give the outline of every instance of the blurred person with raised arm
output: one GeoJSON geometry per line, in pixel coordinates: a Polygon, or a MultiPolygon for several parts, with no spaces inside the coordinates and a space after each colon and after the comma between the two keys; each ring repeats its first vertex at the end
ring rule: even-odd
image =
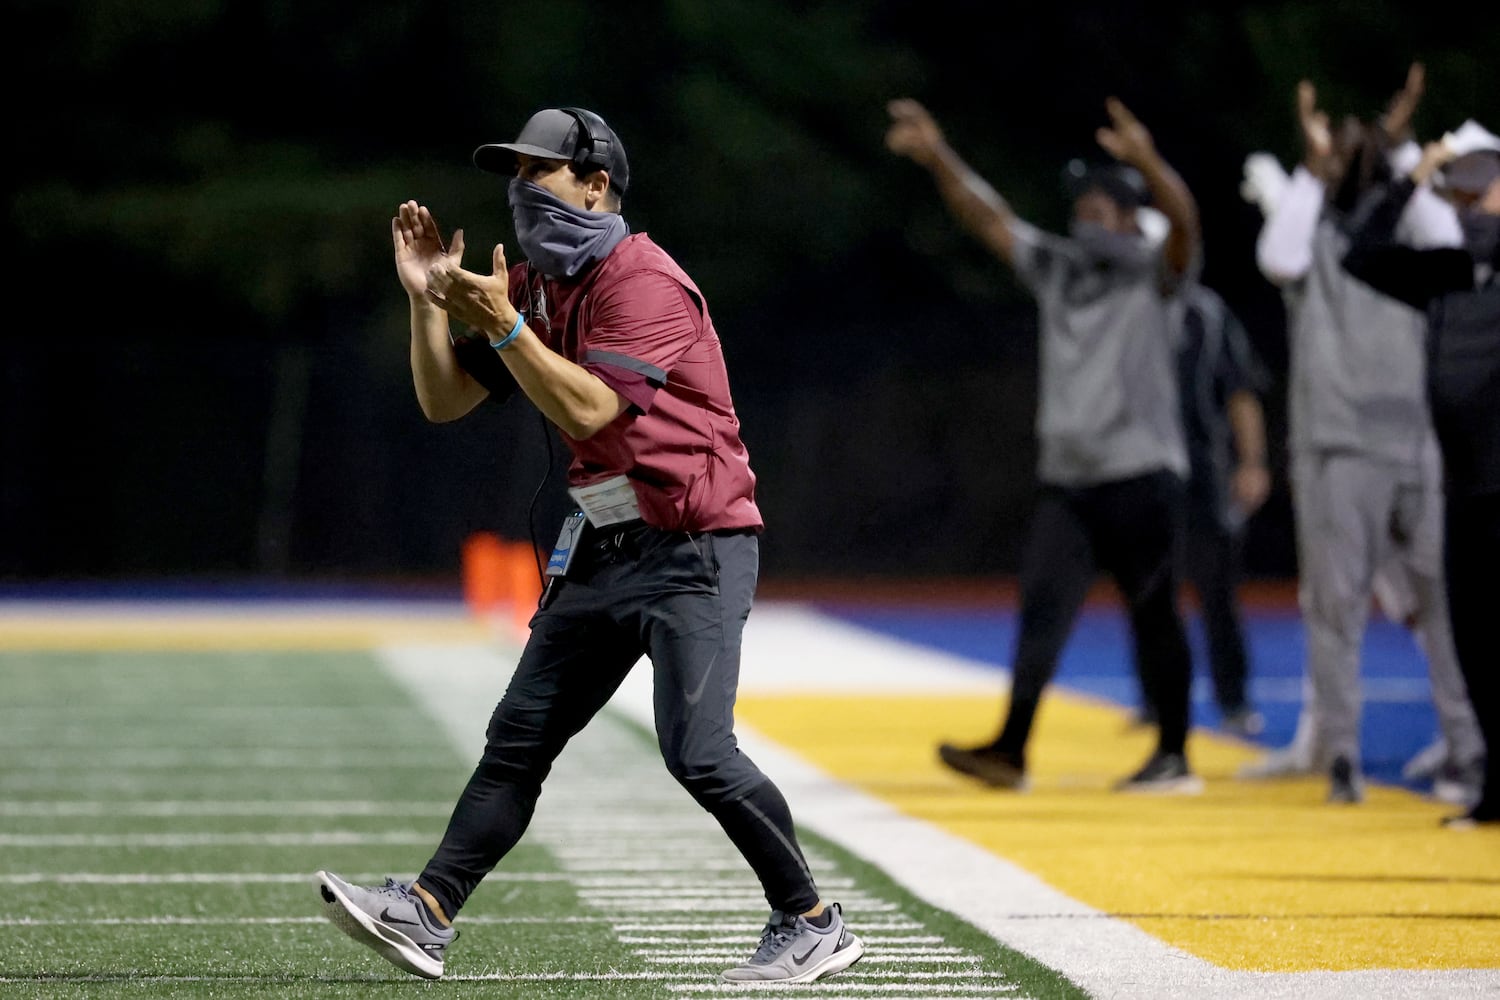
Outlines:
{"type": "Polygon", "coordinates": [[[940,746],[938,755],[947,766],[998,788],[1021,789],[1027,785],[1027,746],[1039,704],[1098,568],[1112,575],[1127,605],[1138,669],[1158,719],[1159,743],[1142,767],[1115,785],[1121,791],[1192,793],[1202,789],[1186,758],[1191,664],[1178,606],[1176,556],[1183,520],[1183,480],[1187,467],[1177,386],[1176,335],[1168,314],[1169,303],[1196,267],[1200,243],[1197,206],[1184,183],[1158,152],[1147,128],[1117,99],[1105,104],[1110,122],[1095,137],[1114,162],[1091,167],[1075,162],[1064,175],[1074,203],[1070,236],[1047,234],[1019,218],[1006,201],[958,157],[927,110],[911,99],[891,102],[887,147],[929,171],[952,216],[1012,270],[1039,302],[1041,348],[1038,432],[1040,482],[1021,569],[1021,609],[1008,710],[997,738],[978,747],[940,746]],[[1164,240],[1150,240],[1140,229],[1141,212],[1150,201],[1168,222],[1164,240]]]}

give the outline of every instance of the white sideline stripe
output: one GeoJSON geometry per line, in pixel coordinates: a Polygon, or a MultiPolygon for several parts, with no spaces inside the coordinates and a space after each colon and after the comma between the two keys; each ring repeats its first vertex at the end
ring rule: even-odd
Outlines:
{"type": "Polygon", "coordinates": [[[299,816],[445,816],[451,813],[453,803],[447,802],[378,801],[373,800],[329,801],[289,801],[267,800],[221,801],[138,800],[117,802],[94,800],[0,800],[0,816],[7,817],[220,817],[299,816]]]}

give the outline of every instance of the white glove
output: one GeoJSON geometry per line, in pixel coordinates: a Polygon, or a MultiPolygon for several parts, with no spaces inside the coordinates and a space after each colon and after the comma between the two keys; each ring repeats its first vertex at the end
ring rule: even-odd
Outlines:
{"type": "Polygon", "coordinates": [[[1257,205],[1265,216],[1270,216],[1280,201],[1290,179],[1289,175],[1273,155],[1265,152],[1259,152],[1248,155],[1244,164],[1244,179],[1240,187],[1240,195],[1248,202],[1257,205]]]}

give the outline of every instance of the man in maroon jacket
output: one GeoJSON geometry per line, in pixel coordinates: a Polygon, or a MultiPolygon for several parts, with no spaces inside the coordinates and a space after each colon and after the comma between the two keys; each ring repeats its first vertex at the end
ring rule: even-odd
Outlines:
{"type": "Polygon", "coordinates": [[[762,521],[754,500],[755,481],[739,431],[720,343],[701,292],[681,268],[645,234],[631,235],[619,210],[630,172],[620,139],[599,116],[581,108],[558,108],[534,114],[514,143],[481,146],[473,157],[480,168],[511,177],[508,195],[525,263],[508,268],[502,246],[495,246],[490,276],[461,269],[462,232],[445,249],[429,210],[411,201],[391,221],[398,274],[411,302],[411,363],[418,400],[430,421],[456,420],[485,400],[521,391],[561,432],[573,456],[567,480],[581,510],[567,518],[547,570],[549,581],[518,668],[488,727],[486,749],[432,858],[414,883],[365,888],[319,872],[326,913],[337,926],[408,972],[439,978],[455,915],[481,880],[522,837],[553,759],[607,701],[642,654],[653,663],[657,738],[669,772],[716,818],[760,879],[773,912],[755,953],[723,979],[743,983],[808,982],[841,971],[862,956],[862,944],[844,927],[838,904],[822,903],[796,839],[788,805],[774,784],[737,748],[733,725],[742,632],[754,596],[762,521]],[[470,328],[455,334],[450,317],[470,328]]]}

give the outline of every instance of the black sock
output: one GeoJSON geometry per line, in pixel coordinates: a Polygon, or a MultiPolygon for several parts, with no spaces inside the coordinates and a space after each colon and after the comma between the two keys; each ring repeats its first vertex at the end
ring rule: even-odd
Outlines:
{"type": "Polygon", "coordinates": [[[825,908],[824,911],[815,917],[810,916],[805,918],[809,924],[820,929],[825,929],[831,925],[832,917],[832,908],[825,908]]]}

